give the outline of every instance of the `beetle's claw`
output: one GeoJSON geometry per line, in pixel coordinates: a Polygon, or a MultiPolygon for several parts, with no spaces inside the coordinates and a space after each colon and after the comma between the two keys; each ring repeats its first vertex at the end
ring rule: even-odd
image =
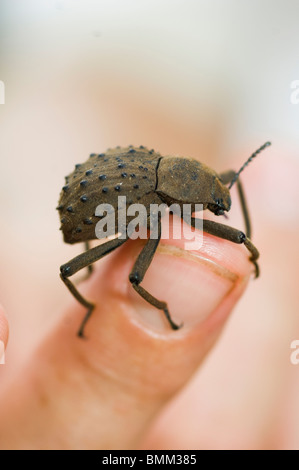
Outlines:
{"type": "Polygon", "coordinates": [[[258,278],[260,273],[260,270],[258,265],[257,262],[253,261],[253,263],[255,267],[255,278],[258,278]]]}
{"type": "Polygon", "coordinates": [[[77,336],[82,339],[87,339],[85,335],[84,336],[84,331],[80,326],[79,332],[78,330],[77,336]]]}
{"type": "Polygon", "coordinates": [[[167,307],[163,308],[164,313],[170,325],[173,330],[177,330],[183,327],[183,323],[179,325],[175,324],[171,317],[167,307]]]}
{"type": "Polygon", "coordinates": [[[171,326],[173,330],[178,330],[182,328],[184,324],[182,323],[179,325],[178,325],[173,322],[171,322],[171,326]]]}

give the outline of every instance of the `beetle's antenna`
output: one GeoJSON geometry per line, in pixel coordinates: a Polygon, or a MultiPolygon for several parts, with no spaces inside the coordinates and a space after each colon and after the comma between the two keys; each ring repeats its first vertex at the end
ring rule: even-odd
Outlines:
{"type": "Polygon", "coordinates": [[[229,185],[228,189],[230,189],[237,180],[238,179],[240,174],[253,159],[262,151],[266,148],[271,145],[271,142],[267,142],[264,144],[253,153],[247,160],[235,175],[229,185]]]}

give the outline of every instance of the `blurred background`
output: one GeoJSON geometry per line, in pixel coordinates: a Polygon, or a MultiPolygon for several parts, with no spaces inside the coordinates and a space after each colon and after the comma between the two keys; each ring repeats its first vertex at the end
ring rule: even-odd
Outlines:
{"type": "MultiPolygon", "coordinates": [[[[81,251],[81,246],[64,246],[55,209],[65,176],[92,152],[103,152],[108,146],[145,145],[162,153],[189,156],[199,159],[220,172],[230,168],[238,169],[252,152],[268,139],[274,144],[243,175],[253,217],[254,241],[261,252],[262,278],[251,285],[235,311],[219,343],[194,381],[169,408],[158,424],[162,434],[172,428],[172,448],[248,447],[273,446],[282,436],[285,447],[298,447],[298,384],[299,366],[290,365],[290,342],[299,337],[297,281],[298,277],[299,173],[299,104],[292,102],[292,83],[299,78],[299,3],[295,0],[272,1],[200,0],[0,0],[0,80],[5,84],[5,104],[0,104],[0,178],[1,244],[0,301],[8,312],[11,336],[6,358],[8,364],[0,369],[0,381],[4,382],[30,352],[40,337],[58,317],[70,297],[58,276],[59,266],[81,251]]],[[[163,438],[156,442],[149,436],[146,446],[163,447],[163,438]]]]}

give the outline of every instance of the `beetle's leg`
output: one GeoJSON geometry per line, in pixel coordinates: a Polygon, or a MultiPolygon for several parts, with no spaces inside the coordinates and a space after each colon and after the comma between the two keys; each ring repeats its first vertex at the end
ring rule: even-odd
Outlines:
{"type": "MultiPolygon", "coordinates": [[[[256,247],[252,243],[250,239],[241,231],[232,227],[216,222],[204,219],[203,222],[203,231],[220,238],[228,240],[234,243],[240,244],[244,244],[251,254],[250,261],[254,264],[255,268],[255,274],[257,278],[259,275],[259,268],[256,260],[259,258],[259,253],[256,247]]],[[[195,227],[195,220],[196,220],[193,216],[191,219],[191,226],[195,227]]],[[[188,220],[185,221],[188,223],[188,220]]]]}
{"type": "Polygon", "coordinates": [[[123,244],[128,238],[121,239],[117,238],[90,249],[86,252],[82,253],[60,267],[61,274],[59,275],[72,294],[82,305],[88,309],[78,332],[79,337],[84,337],[84,329],[86,324],[92,313],[95,306],[94,304],[84,299],[69,278],[71,276],[80,270],[90,265],[123,244]]]}
{"type": "MultiPolygon", "coordinates": [[[[76,284],[78,283],[78,284],[89,279],[92,274],[94,269],[93,266],[94,265],[88,265],[87,268],[87,272],[81,277],[78,280],[76,284]]],[[[90,249],[90,245],[89,241],[86,241],[84,242],[85,252],[89,250],[90,249]]]]}
{"type": "Polygon", "coordinates": [[[172,329],[176,330],[180,328],[171,318],[166,302],[161,301],[152,296],[151,294],[142,287],[140,285],[152,260],[157,248],[161,238],[161,217],[159,213],[158,224],[158,235],[157,239],[153,239],[149,238],[139,255],[129,276],[129,279],[137,293],[153,306],[163,311],[172,329]]]}
{"type": "MultiPolygon", "coordinates": [[[[86,280],[90,277],[93,272],[93,265],[91,264],[90,266],[89,264],[87,268],[88,270],[87,274],[84,280],[86,280]]],[[[88,251],[90,249],[90,245],[89,241],[87,241],[84,243],[85,247],[85,251],[88,251]]]]}
{"type": "Polygon", "coordinates": [[[79,292],[76,288],[74,284],[66,277],[61,274],[60,276],[63,281],[69,290],[79,303],[88,309],[83,321],[78,332],[78,336],[83,338],[84,336],[84,328],[94,309],[95,305],[92,303],[86,300],[79,292]]]}
{"type": "MultiPolygon", "coordinates": [[[[247,237],[251,239],[251,226],[249,213],[244,192],[242,182],[241,184],[240,178],[236,181],[240,202],[245,224],[245,232],[247,237]]],[[[220,174],[221,179],[224,184],[226,184],[230,183],[234,176],[235,176],[236,172],[232,170],[227,171],[227,172],[220,174]]]]}

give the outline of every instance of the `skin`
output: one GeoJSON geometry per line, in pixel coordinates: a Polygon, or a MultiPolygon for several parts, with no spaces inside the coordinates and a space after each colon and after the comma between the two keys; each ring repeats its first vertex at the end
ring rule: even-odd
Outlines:
{"type": "MultiPolygon", "coordinates": [[[[179,241],[176,254],[172,253],[174,242],[164,243],[164,252],[158,253],[146,282],[152,283],[161,269],[161,264],[168,269],[185,270],[184,276],[200,276],[210,272],[210,281],[222,285],[222,298],[217,306],[212,302],[212,311],[205,313],[206,319],[196,324],[196,318],[184,318],[183,309],[180,318],[187,324],[180,332],[173,332],[159,314],[128,287],[127,278],[132,261],[141,247],[140,242],[129,241],[127,246],[121,248],[106,259],[105,266],[97,266],[94,275],[85,283],[81,283],[81,290],[95,300],[97,307],[86,329],[87,341],[76,338],[76,331],[85,310],[69,298],[69,306],[56,326],[46,335],[23,372],[2,396],[1,422],[6,424],[0,431],[1,448],[60,448],[64,449],[91,448],[111,449],[116,448],[135,448],[141,445],[141,439],[150,423],[170,399],[188,381],[218,337],[229,313],[244,289],[252,269],[246,249],[215,238],[207,236],[199,258],[196,262],[186,258],[179,241]],[[240,252],[240,262],[234,264],[228,255],[224,260],[223,250],[212,254],[219,244],[227,249],[233,258],[240,252]],[[208,268],[202,258],[207,256],[215,261],[208,268]],[[149,311],[156,320],[148,320],[144,317],[149,311]],[[137,307],[141,312],[141,317],[134,311],[137,307]],[[89,428],[92,421],[95,428],[89,428]],[[109,278],[105,274],[109,271],[109,278]]],[[[164,291],[167,298],[167,286],[164,291]]],[[[188,311],[188,302],[184,308],[188,311]]]]}
{"type": "MultiPolygon", "coordinates": [[[[141,247],[140,242],[131,241],[97,265],[93,276],[80,286],[81,291],[96,302],[97,308],[86,329],[87,341],[81,341],[75,335],[85,311],[76,301],[67,297],[58,322],[46,332],[22,369],[1,388],[0,403],[0,448],[5,449],[45,449],[208,448],[297,448],[296,368],[289,363],[289,340],[295,339],[299,327],[291,308],[296,295],[296,286],[283,270],[284,264],[292,271],[296,231],[288,230],[288,243],[274,260],[282,270],[272,270],[273,248],[287,231],[284,226],[277,227],[275,218],[271,222],[271,208],[268,207],[267,223],[273,225],[272,238],[260,236],[257,245],[263,255],[263,277],[253,285],[222,339],[220,334],[238,300],[244,292],[253,270],[246,248],[208,235],[204,235],[204,246],[195,254],[185,253],[177,240],[164,241],[162,250],[157,252],[144,284],[173,302],[174,316],[186,325],[180,332],[172,332],[156,313],[128,285],[128,274],[141,247]],[[271,308],[267,307],[271,291],[276,301],[271,308]],[[284,277],[288,284],[288,300],[284,295],[284,277]]],[[[0,309],[0,338],[7,343],[7,321],[0,309]]],[[[250,205],[264,195],[257,188],[250,205]]],[[[254,170],[248,180],[249,190],[257,176],[254,170]]],[[[254,217],[256,224],[261,221],[257,210],[254,217]]],[[[266,175],[269,169],[260,164],[266,175]]]]}

